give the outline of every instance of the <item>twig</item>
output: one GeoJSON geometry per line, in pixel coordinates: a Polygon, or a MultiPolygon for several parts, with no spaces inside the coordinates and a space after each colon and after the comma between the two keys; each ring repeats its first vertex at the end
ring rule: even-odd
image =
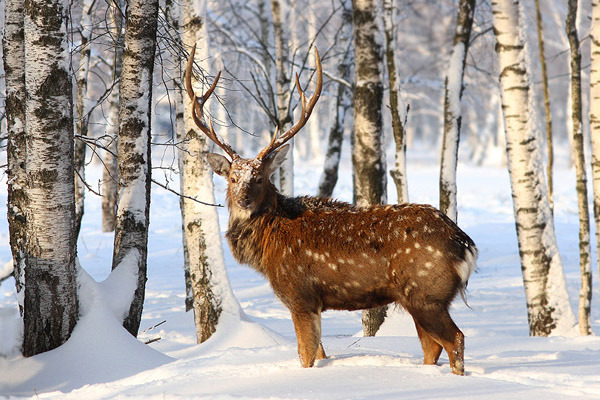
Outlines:
{"type": "Polygon", "coordinates": [[[160,341],[163,338],[159,337],[156,337],[156,338],[149,340],[143,343],[146,344],[147,344],[147,345],[152,343],[160,341]]]}
{"type": "Polygon", "coordinates": [[[143,330],[142,333],[146,332],[150,330],[152,330],[165,323],[166,323],[166,320],[164,320],[150,327],[143,330]]]}
{"type": "Polygon", "coordinates": [[[152,178],[152,182],[157,185],[170,192],[180,197],[188,199],[204,205],[212,206],[217,207],[223,207],[223,205],[219,204],[214,204],[201,201],[194,197],[187,196],[180,193],[157,181],[153,179],[152,178]]]}

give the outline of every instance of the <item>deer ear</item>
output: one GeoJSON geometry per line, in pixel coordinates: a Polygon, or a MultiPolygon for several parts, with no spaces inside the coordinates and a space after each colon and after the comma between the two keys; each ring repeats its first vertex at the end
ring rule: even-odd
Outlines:
{"type": "Polygon", "coordinates": [[[220,176],[224,176],[228,175],[231,166],[231,162],[223,156],[215,153],[207,153],[207,160],[212,170],[220,176]]]}
{"type": "Polygon", "coordinates": [[[269,176],[275,172],[281,165],[285,159],[290,147],[287,144],[273,152],[266,158],[265,163],[265,167],[267,172],[269,176]]]}

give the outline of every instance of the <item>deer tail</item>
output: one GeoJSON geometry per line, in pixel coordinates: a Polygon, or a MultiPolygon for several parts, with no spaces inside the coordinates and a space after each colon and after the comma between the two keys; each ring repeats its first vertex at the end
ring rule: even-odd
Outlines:
{"type": "Polygon", "coordinates": [[[466,291],[468,283],[469,278],[473,271],[475,270],[478,253],[477,248],[473,244],[469,244],[465,249],[463,260],[456,265],[455,266],[457,273],[461,279],[461,285],[459,290],[461,297],[465,304],[469,307],[466,297],[466,291]]]}

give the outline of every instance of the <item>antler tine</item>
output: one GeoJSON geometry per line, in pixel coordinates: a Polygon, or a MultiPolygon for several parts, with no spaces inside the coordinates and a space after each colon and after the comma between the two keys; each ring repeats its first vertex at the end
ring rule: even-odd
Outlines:
{"type": "Polygon", "coordinates": [[[282,134],[279,138],[275,139],[275,134],[273,141],[259,153],[258,158],[264,158],[273,151],[281,146],[291,139],[294,135],[298,133],[308,120],[320,96],[322,88],[322,69],[321,62],[317,48],[315,46],[315,60],[317,76],[316,89],[307,106],[305,94],[301,87],[298,74],[296,72],[296,86],[300,96],[300,100],[302,108],[302,114],[296,124],[286,132],[282,134]]]}
{"type": "Polygon", "coordinates": [[[196,45],[194,44],[187,62],[185,77],[185,85],[187,93],[191,100],[193,105],[192,112],[192,116],[195,123],[212,141],[220,147],[233,159],[238,158],[238,155],[229,144],[219,139],[213,128],[211,119],[209,121],[209,127],[205,122],[203,109],[204,105],[215,89],[221,76],[221,72],[218,73],[212,85],[202,96],[198,98],[193,89],[191,80],[194,54],[195,56],[196,45]]]}

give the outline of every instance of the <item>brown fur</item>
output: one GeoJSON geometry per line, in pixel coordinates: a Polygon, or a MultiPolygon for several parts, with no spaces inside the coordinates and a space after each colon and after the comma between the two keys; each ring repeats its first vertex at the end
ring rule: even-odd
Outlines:
{"type": "Polygon", "coordinates": [[[275,168],[272,157],[264,161],[237,159],[227,165],[210,162],[216,172],[228,178],[228,206],[231,212],[227,238],[237,262],[249,264],[268,279],[275,293],[291,312],[297,336],[299,353],[303,367],[312,367],[315,359],[326,357],[320,343],[321,329],[320,313],[328,309],[347,310],[365,309],[396,302],[412,315],[422,344],[425,364],[436,364],[443,347],[448,354],[452,371],[457,374],[464,374],[464,336],[451,319],[448,309],[455,296],[464,289],[475,262],[477,251],[473,241],[445,215],[431,206],[414,204],[386,205],[359,208],[343,202],[311,197],[288,198],[280,194],[267,178],[275,168]]]}

